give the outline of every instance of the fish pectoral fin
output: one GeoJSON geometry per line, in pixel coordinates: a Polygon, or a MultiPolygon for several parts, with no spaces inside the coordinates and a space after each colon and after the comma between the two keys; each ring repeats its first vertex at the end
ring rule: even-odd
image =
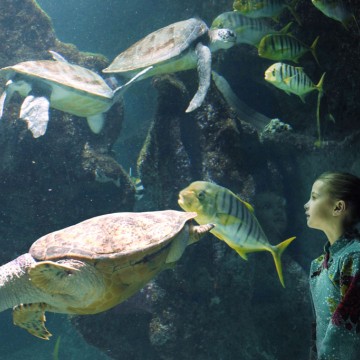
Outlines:
{"type": "Polygon", "coordinates": [[[45,134],[47,126],[49,119],[49,112],[50,102],[48,98],[44,96],[40,96],[28,95],[23,102],[21,106],[20,113],[20,118],[25,121],[26,121],[28,129],[32,132],[34,138],[37,138],[45,134]]]}
{"type": "Polygon", "coordinates": [[[284,79],[283,82],[287,85],[289,85],[292,79],[296,77],[296,75],[292,76],[291,76],[284,79]]]}
{"type": "Polygon", "coordinates": [[[232,225],[235,223],[240,223],[242,222],[241,219],[238,218],[232,215],[225,213],[217,213],[215,217],[219,219],[221,225],[225,226],[228,225],[232,225]]]}

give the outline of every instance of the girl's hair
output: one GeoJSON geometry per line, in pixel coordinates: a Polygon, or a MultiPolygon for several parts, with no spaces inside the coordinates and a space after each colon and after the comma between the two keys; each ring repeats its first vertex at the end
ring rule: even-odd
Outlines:
{"type": "Polygon", "coordinates": [[[316,179],[321,181],[325,184],[330,195],[332,197],[335,199],[342,200],[349,206],[350,210],[350,216],[348,225],[353,226],[360,221],[360,178],[356,176],[349,173],[341,172],[326,172],[322,174],[316,179]]]}

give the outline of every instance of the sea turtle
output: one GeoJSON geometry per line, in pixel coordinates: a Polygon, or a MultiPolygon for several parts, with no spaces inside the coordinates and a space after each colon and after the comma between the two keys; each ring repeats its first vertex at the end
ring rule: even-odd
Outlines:
{"type": "Polygon", "coordinates": [[[149,66],[154,66],[142,78],[160,74],[176,72],[191,69],[197,67],[199,79],[199,86],[197,91],[185,112],[190,112],[200,107],[205,97],[210,84],[211,76],[211,53],[221,49],[227,49],[233,46],[236,41],[236,35],[232,30],[226,29],[214,29],[210,30],[202,20],[195,18],[190,19],[174,23],[158,30],[148,35],[117,56],[108,68],[103,70],[104,73],[120,73],[126,77],[130,77],[136,72],[149,66]]]}
{"type": "Polygon", "coordinates": [[[103,113],[107,111],[119,97],[122,89],[136,79],[140,73],[124,85],[112,90],[101,76],[90,70],[80,66],[68,63],[63,57],[54,51],[50,51],[54,60],[44,60],[28,61],[0,69],[0,74],[4,74],[7,79],[6,87],[0,98],[0,120],[3,114],[4,107],[10,99],[14,92],[18,92],[21,96],[25,97],[20,110],[20,118],[26,121],[29,129],[35,138],[45,134],[49,118],[49,107],[54,108],[81,117],[86,117],[91,130],[95,133],[99,133],[103,127],[104,121],[103,113]]]}
{"type": "Polygon", "coordinates": [[[95,314],[109,309],[122,302],[136,292],[161,271],[172,266],[182,255],[186,246],[196,241],[214,226],[210,224],[195,227],[191,220],[198,214],[191,212],[170,210],[133,213],[129,212],[108,214],[92,218],[42,237],[35,241],[27,253],[0,267],[0,311],[13,307],[13,324],[20,326],[39,338],[48,339],[51,335],[45,327],[45,311],[70,314],[95,314]]]}

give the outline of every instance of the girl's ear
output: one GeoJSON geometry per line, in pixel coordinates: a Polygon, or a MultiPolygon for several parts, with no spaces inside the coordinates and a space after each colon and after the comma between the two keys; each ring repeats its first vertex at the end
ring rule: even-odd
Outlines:
{"type": "Polygon", "coordinates": [[[346,209],[346,205],[345,201],[341,200],[337,201],[336,202],[333,211],[333,215],[336,216],[338,216],[344,213],[346,209]]]}

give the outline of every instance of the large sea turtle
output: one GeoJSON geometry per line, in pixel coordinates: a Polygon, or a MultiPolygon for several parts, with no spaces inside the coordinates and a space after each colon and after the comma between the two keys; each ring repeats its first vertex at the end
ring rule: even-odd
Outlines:
{"type": "Polygon", "coordinates": [[[171,266],[181,257],[186,246],[200,239],[203,234],[212,229],[212,224],[196,226],[190,221],[198,214],[171,210],[164,211],[135,213],[113,213],[92,218],[77,224],[41,237],[31,247],[29,252],[0,267],[0,311],[14,307],[13,316],[14,324],[20,326],[39,338],[48,339],[51,335],[45,327],[45,311],[70,314],[95,314],[113,307],[131,296],[162,270],[171,266]]]}
{"type": "Polygon", "coordinates": [[[3,110],[13,93],[17,92],[25,98],[20,108],[20,118],[26,121],[29,129],[36,138],[45,134],[49,118],[49,107],[54,108],[81,117],[86,117],[91,130],[95,133],[99,133],[103,127],[104,121],[103,113],[107,111],[119,98],[121,91],[143,73],[136,74],[134,78],[124,85],[112,90],[101,76],[90,70],[80,66],[68,63],[63,57],[55,52],[50,51],[54,60],[44,60],[28,61],[0,69],[0,73],[8,79],[5,90],[0,97],[0,120],[3,114],[3,110]]]}
{"type": "Polygon", "coordinates": [[[205,97],[210,84],[211,76],[211,53],[220,49],[227,49],[233,46],[236,41],[236,35],[232,30],[226,29],[214,29],[210,30],[202,20],[195,18],[174,23],[158,30],[148,35],[117,56],[108,68],[103,70],[104,73],[118,73],[127,77],[131,77],[136,72],[149,66],[154,66],[142,78],[160,74],[177,72],[198,67],[199,86],[197,91],[185,112],[190,112],[198,108],[202,103],[205,97]]]}

